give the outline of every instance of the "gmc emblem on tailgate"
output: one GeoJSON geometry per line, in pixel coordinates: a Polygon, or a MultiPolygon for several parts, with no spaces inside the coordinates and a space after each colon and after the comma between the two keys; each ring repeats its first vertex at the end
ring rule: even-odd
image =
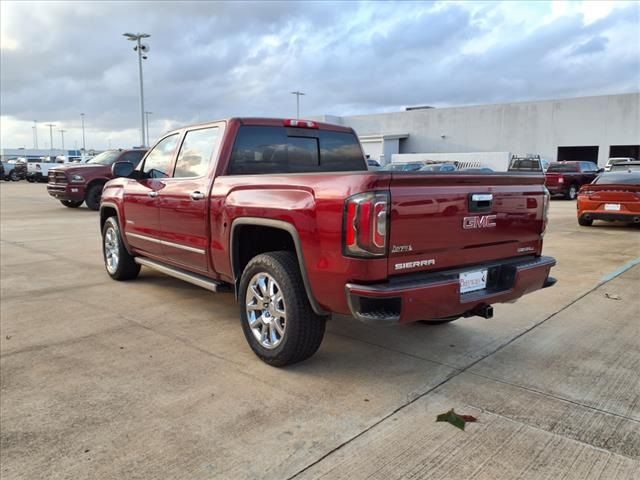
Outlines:
{"type": "Polygon", "coordinates": [[[463,229],[472,229],[487,228],[496,227],[496,222],[497,215],[484,215],[486,216],[481,216],[463,217],[463,229]]]}

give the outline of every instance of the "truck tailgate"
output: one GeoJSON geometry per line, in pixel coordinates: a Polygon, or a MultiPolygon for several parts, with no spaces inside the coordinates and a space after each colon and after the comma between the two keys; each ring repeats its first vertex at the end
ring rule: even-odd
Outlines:
{"type": "Polygon", "coordinates": [[[544,227],[543,213],[545,198],[544,177],[540,175],[524,174],[494,174],[484,175],[450,174],[421,174],[399,173],[393,174],[390,187],[391,205],[388,274],[394,275],[450,268],[536,253],[541,249],[540,234],[544,227]]]}

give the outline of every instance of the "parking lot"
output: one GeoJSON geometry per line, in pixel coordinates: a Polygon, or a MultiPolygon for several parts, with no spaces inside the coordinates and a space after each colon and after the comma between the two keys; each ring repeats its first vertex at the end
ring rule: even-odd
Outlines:
{"type": "Polygon", "coordinates": [[[363,478],[636,478],[640,469],[640,319],[639,284],[640,229],[613,224],[578,227],[574,201],[552,200],[544,252],[557,258],[557,286],[527,296],[514,304],[496,305],[494,319],[470,318],[439,326],[413,325],[395,328],[374,328],[345,317],[334,317],[319,352],[310,360],[285,369],[271,368],[255,357],[243,338],[237,307],[231,294],[215,294],[145,268],[135,282],[114,282],[105,274],[101,256],[97,213],[85,208],[67,209],[49,197],[43,184],[0,183],[1,221],[1,403],[2,479],[69,478],[148,479],[363,478]],[[479,418],[462,431],[434,418],[450,409],[479,418]]]}

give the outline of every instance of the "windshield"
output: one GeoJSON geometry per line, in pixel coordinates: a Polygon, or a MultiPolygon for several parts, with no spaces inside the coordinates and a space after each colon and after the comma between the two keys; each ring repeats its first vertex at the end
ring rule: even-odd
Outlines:
{"type": "Polygon", "coordinates": [[[577,164],[568,164],[552,163],[547,170],[547,172],[574,172],[578,171],[578,167],[577,164]]]}
{"type": "Polygon", "coordinates": [[[110,151],[106,151],[94,157],[86,163],[88,164],[109,165],[113,164],[117,159],[120,155],[120,151],[114,150],[110,151]]]}

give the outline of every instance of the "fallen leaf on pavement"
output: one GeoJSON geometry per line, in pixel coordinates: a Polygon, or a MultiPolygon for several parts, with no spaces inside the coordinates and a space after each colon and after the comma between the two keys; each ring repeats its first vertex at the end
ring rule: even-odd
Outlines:
{"type": "Polygon", "coordinates": [[[464,431],[466,423],[476,422],[477,418],[471,415],[460,415],[456,413],[453,408],[447,412],[439,415],[438,415],[435,422],[446,422],[464,431]]]}
{"type": "Polygon", "coordinates": [[[613,294],[605,293],[605,297],[609,299],[616,300],[621,300],[621,297],[619,295],[615,294],[613,294]]]}

